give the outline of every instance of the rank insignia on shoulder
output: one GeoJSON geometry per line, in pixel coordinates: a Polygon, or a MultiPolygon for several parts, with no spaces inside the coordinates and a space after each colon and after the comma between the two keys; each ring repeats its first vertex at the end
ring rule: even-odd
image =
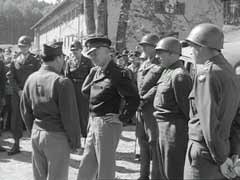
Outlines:
{"type": "Polygon", "coordinates": [[[198,79],[200,82],[204,82],[206,78],[206,75],[202,75],[204,74],[200,75],[199,75],[198,79]]]}

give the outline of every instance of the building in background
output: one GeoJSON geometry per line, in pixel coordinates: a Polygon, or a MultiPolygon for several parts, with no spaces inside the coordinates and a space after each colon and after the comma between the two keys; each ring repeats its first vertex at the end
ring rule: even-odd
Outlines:
{"type": "MultiPolygon", "coordinates": [[[[176,36],[182,39],[188,34],[192,27],[199,23],[206,22],[211,22],[223,27],[224,19],[224,1],[218,0],[154,0],[150,1],[144,0],[132,0],[129,16],[127,34],[127,44],[128,48],[134,48],[136,44],[144,34],[151,32],[155,33],[162,37],[171,35],[176,36]]],[[[42,44],[54,41],[63,41],[63,46],[64,52],[68,54],[71,42],[75,39],[79,39],[80,41],[84,41],[84,37],[86,37],[86,32],[84,16],[83,0],[64,0],[51,11],[38,21],[32,28],[34,31],[34,50],[41,51],[42,44]]],[[[122,0],[108,0],[108,35],[115,44],[117,28],[122,0]]]]}

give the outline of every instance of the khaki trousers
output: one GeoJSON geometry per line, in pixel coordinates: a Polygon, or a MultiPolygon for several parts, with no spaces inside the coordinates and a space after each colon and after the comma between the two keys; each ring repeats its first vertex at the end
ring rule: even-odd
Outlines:
{"type": "Polygon", "coordinates": [[[22,137],[23,129],[23,124],[24,126],[23,122],[20,112],[20,98],[18,94],[16,93],[18,92],[14,92],[14,93],[11,97],[11,120],[10,125],[11,131],[13,135],[13,137],[16,141],[16,139],[20,139],[22,137]]]}
{"type": "Polygon", "coordinates": [[[184,180],[225,180],[226,178],[222,175],[219,167],[213,160],[206,145],[203,144],[199,142],[191,140],[189,140],[188,144],[188,148],[187,150],[185,163],[184,170],[184,180]]]}
{"type": "Polygon", "coordinates": [[[32,156],[32,160],[34,180],[67,180],[68,178],[68,172],[70,157],[70,146],[69,146],[67,138],[64,132],[48,132],[46,131],[33,129],[31,137],[32,141],[32,150],[33,148],[32,156]]]}
{"type": "Polygon", "coordinates": [[[116,150],[119,140],[121,134],[122,126],[121,122],[117,119],[113,120],[115,122],[105,122],[104,117],[98,117],[90,118],[89,123],[89,131],[86,140],[85,150],[84,151],[83,158],[80,164],[78,176],[77,180],[97,180],[95,179],[102,180],[113,180],[115,177],[115,156],[116,150]]]}

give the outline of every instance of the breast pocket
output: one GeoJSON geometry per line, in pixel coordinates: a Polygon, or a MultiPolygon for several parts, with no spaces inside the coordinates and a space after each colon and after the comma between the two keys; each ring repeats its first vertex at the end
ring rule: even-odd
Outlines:
{"type": "Polygon", "coordinates": [[[170,84],[160,83],[157,88],[157,91],[155,96],[154,103],[156,105],[164,105],[169,104],[172,100],[173,96],[172,98],[173,94],[172,89],[170,86],[170,84]]]}

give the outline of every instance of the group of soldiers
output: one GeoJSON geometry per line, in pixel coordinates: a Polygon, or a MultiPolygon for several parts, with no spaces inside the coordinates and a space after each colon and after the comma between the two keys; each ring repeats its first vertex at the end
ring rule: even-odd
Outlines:
{"type": "Polygon", "coordinates": [[[33,172],[35,180],[68,180],[68,170],[70,159],[70,152],[81,147],[80,137],[86,137],[83,156],[80,163],[77,180],[115,179],[115,155],[123,126],[130,122],[132,118],[136,117],[136,135],[138,139],[140,148],[140,179],[145,180],[149,179],[164,180],[189,179],[233,179],[240,175],[240,161],[238,157],[240,149],[240,96],[239,92],[240,86],[239,80],[234,70],[221,53],[223,48],[224,36],[222,30],[214,24],[203,23],[193,28],[184,43],[191,47],[192,57],[196,64],[196,71],[193,80],[180,59],[182,51],[182,45],[176,37],[165,37],[160,39],[156,34],[148,34],[142,37],[139,45],[142,49],[142,53],[136,50],[115,55],[111,47],[112,41],[106,37],[96,35],[88,37],[84,44],[86,51],[82,52],[82,44],[78,41],[74,41],[70,48],[73,56],[66,61],[62,49],[62,42],[56,42],[43,46],[43,53],[40,60],[29,52],[31,42],[29,38],[24,36],[19,39],[18,45],[21,52],[10,64],[8,72],[1,82],[7,77],[13,90],[11,97],[12,110],[11,125],[15,142],[13,148],[9,151],[9,155],[19,153],[19,140],[22,135],[22,118],[27,130],[31,135],[33,172]],[[130,66],[126,58],[131,62],[130,66]]]}

